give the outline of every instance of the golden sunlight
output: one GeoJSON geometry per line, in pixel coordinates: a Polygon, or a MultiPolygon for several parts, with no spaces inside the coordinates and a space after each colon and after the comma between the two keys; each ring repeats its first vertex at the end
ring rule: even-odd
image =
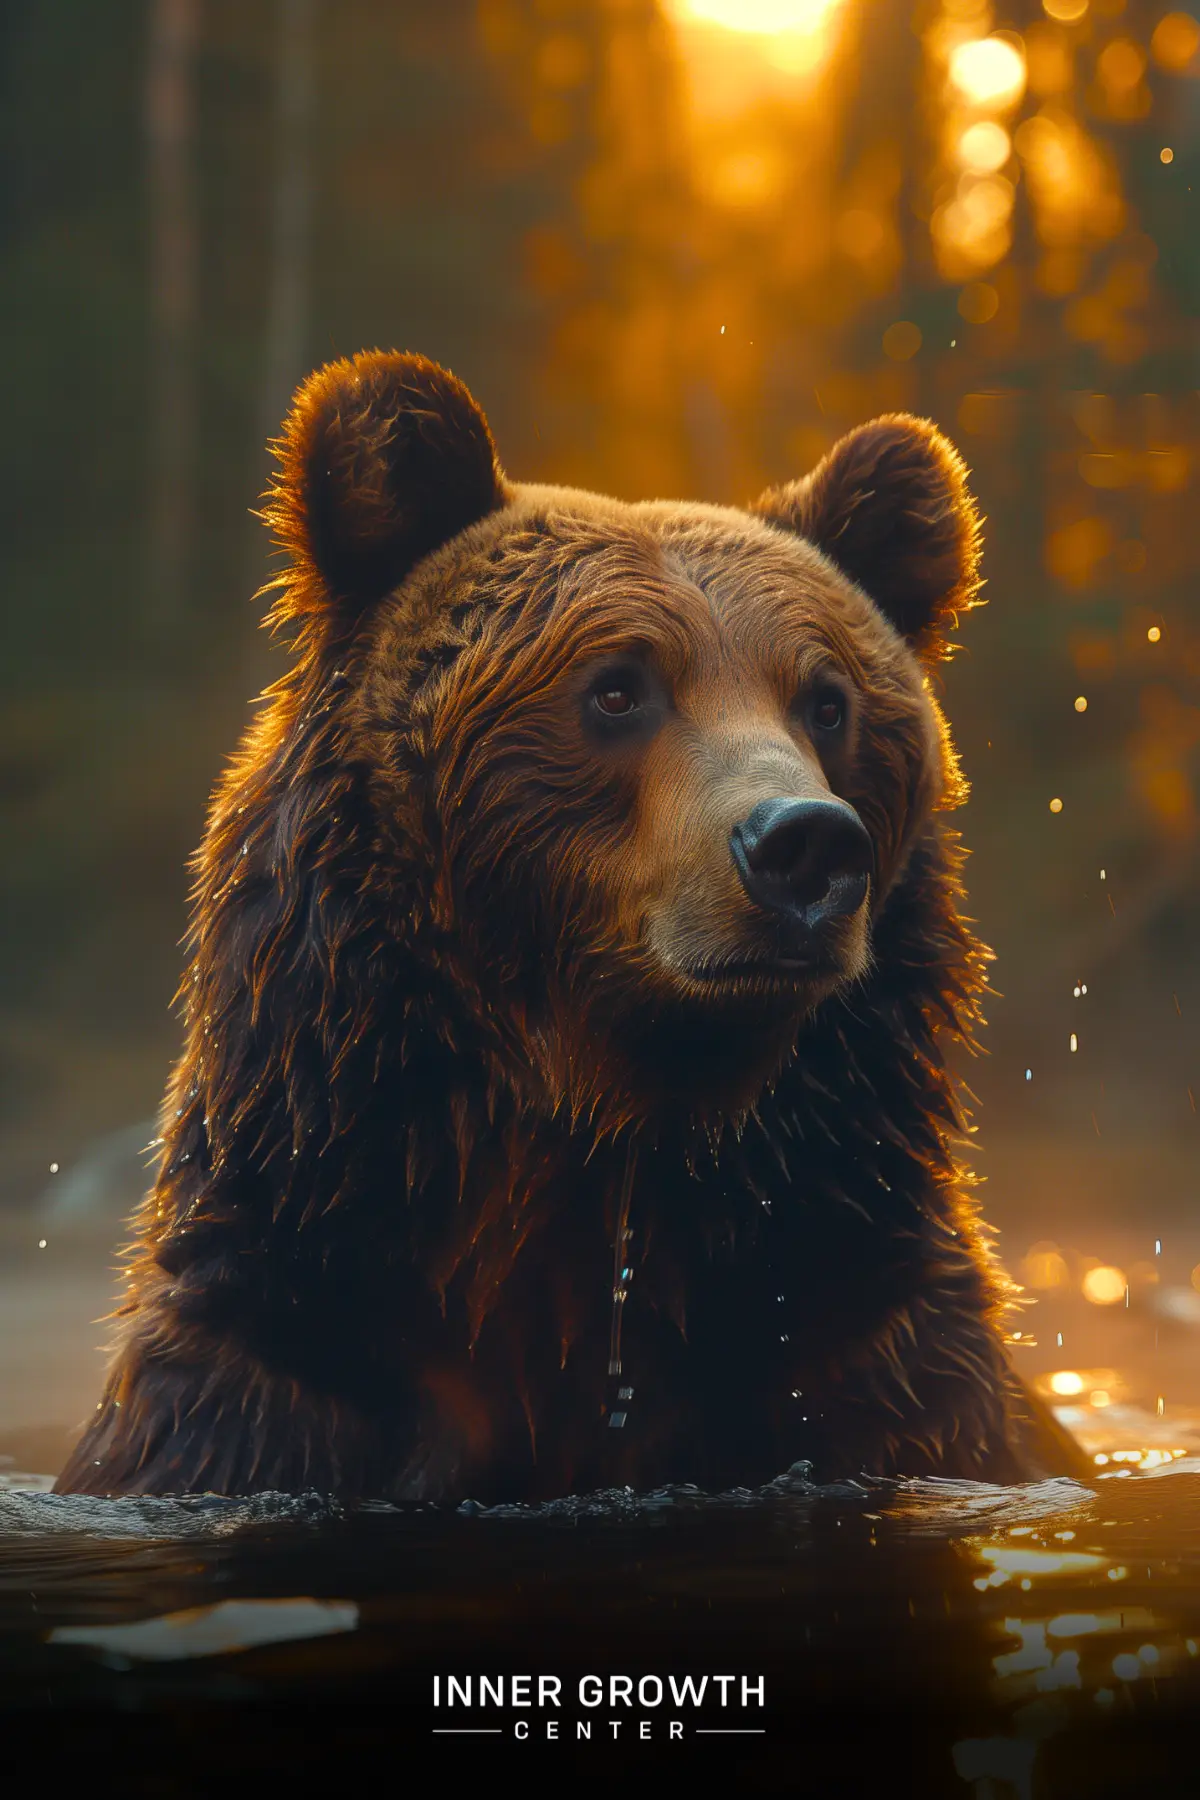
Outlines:
{"type": "Polygon", "coordinates": [[[993,120],[979,120],[967,128],[957,142],[955,156],[960,165],[972,174],[980,175],[993,173],[1002,168],[1009,159],[1012,147],[1008,132],[993,120]]]}
{"type": "Polygon", "coordinates": [[[665,10],[679,28],[709,27],[755,41],[764,59],[783,73],[802,75],[813,73],[824,61],[830,46],[832,20],[843,4],[843,0],[666,0],[665,10]]]}
{"type": "Polygon", "coordinates": [[[821,26],[841,0],[677,0],[672,8],[680,18],[715,24],[730,30],[761,35],[772,35],[791,31],[812,32],[821,26]]]}
{"type": "Polygon", "coordinates": [[[1126,1277],[1120,1269],[1113,1266],[1105,1265],[1091,1268],[1083,1278],[1082,1289],[1085,1298],[1093,1304],[1104,1306],[1116,1304],[1124,1299],[1126,1287],[1126,1277]]]}
{"type": "Polygon", "coordinates": [[[992,36],[959,44],[951,53],[949,64],[950,81],[969,105],[987,108],[1007,107],[1019,100],[1024,92],[1026,77],[1025,59],[1018,46],[1006,38],[992,36]]]}

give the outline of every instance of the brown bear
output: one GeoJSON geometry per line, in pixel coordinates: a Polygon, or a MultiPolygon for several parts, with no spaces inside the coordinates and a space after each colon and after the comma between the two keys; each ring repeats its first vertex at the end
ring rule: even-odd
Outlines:
{"type": "Polygon", "coordinates": [[[115,1363],[57,1490],[124,1493],[317,1489],[348,1498],[528,1500],[617,1485],[758,1486],[804,1459],[819,1478],[928,1473],[1006,1481],[1087,1466],[1009,1367],[1002,1324],[1015,1292],[994,1258],[960,1154],[965,1115],[945,1057],[976,1025],[987,954],[961,916],[961,851],[943,816],[966,792],[929,678],[958,614],[976,601],[978,526],[958,455],[927,421],[891,415],[845,436],[813,473],[741,509],[677,502],[627,504],[582,491],[508,481],[480,409],[454,376],[415,355],[369,353],[330,365],[307,380],[286,423],[265,515],[289,559],[270,616],[294,650],[217,789],[197,867],[184,1051],[165,1101],[159,1176],[140,1213],[115,1363]]]}

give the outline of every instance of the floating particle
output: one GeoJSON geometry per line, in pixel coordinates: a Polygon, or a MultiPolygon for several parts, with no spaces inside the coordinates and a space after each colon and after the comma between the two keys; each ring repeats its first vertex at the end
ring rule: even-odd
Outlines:
{"type": "Polygon", "coordinates": [[[56,1161],[52,1161],[49,1166],[49,1172],[56,1175],[59,1171],[59,1163],[56,1161]]]}
{"type": "Polygon", "coordinates": [[[1074,708],[1076,712],[1081,714],[1087,711],[1088,702],[1085,696],[1081,695],[1074,700],[1074,708]]]}
{"type": "Polygon", "coordinates": [[[1055,797],[1050,800],[1049,805],[1049,810],[1055,814],[1061,813],[1063,809],[1063,802],[1061,798],[1055,797]]]}
{"type": "Polygon", "coordinates": [[[1057,1347],[1063,1347],[1063,1332],[1057,1332],[1057,1347]]]}
{"type": "Polygon", "coordinates": [[[43,1238],[38,1241],[38,1249],[44,1249],[47,1247],[47,1240],[43,1238]]]}
{"type": "Polygon", "coordinates": [[[1071,1032],[1069,1043],[1071,1053],[1076,1053],[1078,1049],[1078,1039],[1077,1034],[1071,1032]]]}
{"type": "Polygon", "coordinates": [[[1155,1252],[1156,1256],[1162,1254],[1162,1244],[1161,1239],[1155,1239],[1155,1252]]]}
{"type": "Polygon", "coordinates": [[[1163,147],[1160,152],[1160,160],[1163,164],[1168,165],[1174,161],[1174,150],[1170,147],[1163,147]]]}
{"type": "Polygon", "coordinates": [[[1147,635],[1148,641],[1152,643],[1158,643],[1161,639],[1162,634],[1160,626],[1154,625],[1148,628],[1147,635]]]}
{"type": "Polygon", "coordinates": [[[720,328],[720,335],[724,335],[726,331],[726,328],[723,324],[720,328]]]}
{"type": "Polygon", "coordinates": [[[1156,1412],[1159,1417],[1164,1416],[1165,1410],[1165,1397],[1159,1394],[1156,1401],[1156,1412]]]}
{"type": "Polygon", "coordinates": [[[1099,872],[1099,876],[1101,881],[1106,880],[1106,870],[1102,867],[1099,872]]]}
{"type": "Polygon", "coordinates": [[[1032,1070],[1028,1067],[1025,1072],[1025,1080],[1028,1082],[1032,1080],[1032,1070]]]}

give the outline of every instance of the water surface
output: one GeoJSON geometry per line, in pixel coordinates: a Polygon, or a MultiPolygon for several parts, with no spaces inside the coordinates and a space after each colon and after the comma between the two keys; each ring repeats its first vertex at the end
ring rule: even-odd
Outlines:
{"type": "Polygon", "coordinates": [[[0,1489],[0,1692],[7,1744],[24,1743],[45,1773],[96,1781],[98,1741],[123,1793],[210,1793],[295,1769],[343,1786],[388,1756],[404,1786],[404,1759],[435,1760],[449,1780],[561,1770],[576,1788],[718,1771],[738,1792],[951,1795],[1020,1800],[1200,1792],[1200,1460],[1192,1458],[1009,1489],[951,1481],[811,1484],[802,1466],[758,1492],[614,1491],[533,1507],[343,1508],[318,1496],[107,1500],[54,1496],[12,1472],[0,1489]]]}

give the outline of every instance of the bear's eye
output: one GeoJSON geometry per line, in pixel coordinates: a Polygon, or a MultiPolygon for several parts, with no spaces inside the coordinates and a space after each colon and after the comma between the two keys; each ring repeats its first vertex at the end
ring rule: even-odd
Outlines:
{"type": "Polygon", "coordinates": [[[845,721],[846,709],[844,699],[837,690],[827,688],[819,690],[815,695],[812,704],[812,717],[814,725],[819,729],[826,732],[837,731],[845,721]]]}
{"type": "Polygon", "coordinates": [[[627,716],[637,709],[638,701],[629,688],[614,684],[603,687],[593,694],[593,703],[599,711],[607,717],[616,718],[627,716]]]}

